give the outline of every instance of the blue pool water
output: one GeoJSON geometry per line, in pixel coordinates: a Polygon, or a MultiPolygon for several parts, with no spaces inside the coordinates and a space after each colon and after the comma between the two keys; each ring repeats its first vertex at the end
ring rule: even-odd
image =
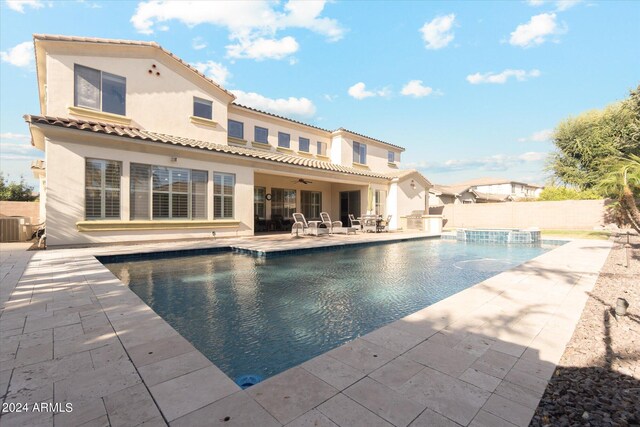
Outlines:
{"type": "Polygon", "coordinates": [[[259,258],[230,252],[149,260],[105,262],[106,266],[162,317],[232,379],[248,374],[267,378],[391,322],[423,308],[547,251],[550,247],[486,245],[435,240],[421,240],[372,246],[340,249],[269,258],[259,258]]]}

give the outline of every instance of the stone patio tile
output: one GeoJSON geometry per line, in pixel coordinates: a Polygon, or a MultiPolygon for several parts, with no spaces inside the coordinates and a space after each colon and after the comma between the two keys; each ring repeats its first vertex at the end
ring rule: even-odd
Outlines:
{"type": "MultiPolygon", "coordinates": [[[[7,362],[9,364],[13,364],[13,367],[20,367],[53,359],[53,343],[36,345],[25,348],[19,348],[14,360],[7,362]]],[[[6,369],[7,365],[3,363],[3,369],[6,369]]]]}
{"type": "Polygon", "coordinates": [[[364,377],[366,375],[358,370],[337,360],[330,356],[323,354],[304,363],[299,366],[308,371],[327,383],[339,390],[342,390],[364,377]]]}
{"type": "Polygon", "coordinates": [[[31,403],[52,401],[54,394],[54,383],[45,379],[38,384],[33,383],[19,388],[13,386],[10,382],[8,392],[5,398],[5,402],[24,403],[31,403]]]}
{"type": "Polygon", "coordinates": [[[410,427],[458,427],[459,424],[430,409],[427,409],[419,415],[410,425],[410,427]]]}
{"type": "Polygon", "coordinates": [[[518,426],[524,427],[528,426],[534,414],[535,409],[528,408],[496,394],[494,394],[489,399],[482,409],[493,414],[518,426]]]}
{"type": "Polygon", "coordinates": [[[170,337],[146,343],[128,348],[128,354],[137,368],[182,354],[196,351],[195,347],[180,335],[177,334],[170,337]]]}
{"type": "MultiPolygon", "coordinates": [[[[442,328],[432,320],[428,319],[423,319],[403,318],[391,323],[387,326],[400,330],[420,338],[427,339],[439,331],[442,328]]],[[[444,321],[440,322],[444,324],[444,321]]]]}
{"type": "Polygon", "coordinates": [[[171,326],[156,315],[156,318],[137,323],[133,323],[125,328],[119,330],[116,332],[126,349],[134,346],[173,336],[178,335],[176,331],[171,326]]]}
{"type": "Polygon", "coordinates": [[[14,329],[20,329],[24,328],[26,316],[19,316],[6,318],[6,320],[4,316],[0,318],[0,331],[6,331],[14,329]]]}
{"type": "Polygon", "coordinates": [[[364,340],[356,339],[356,340],[341,346],[327,353],[326,354],[366,374],[371,372],[393,359],[395,354],[382,347],[364,340]]]}
{"type": "Polygon", "coordinates": [[[464,351],[478,357],[482,356],[490,347],[495,341],[483,335],[477,334],[469,334],[460,342],[454,346],[454,349],[464,351]]]}
{"type": "Polygon", "coordinates": [[[1,419],[2,423],[2,427],[23,427],[27,426],[32,427],[49,427],[53,426],[53,413],[41,412],[30,412],[26,413],[12,413],[3,415],[1,419]]]}
{"type": "Polygon", "coordinates": [[[85,333],[83,329],[81,324],[77,323],[78,324],[67,325],[54,328],[53,332],[54,340],[58,341],[71,338],[77,336],[82,335],[85,333]]]}
{"type": "Polygon", "coordinates": [[[490,393],[472,385],[429,368],[425,368],[400,388],[399,392],[456,422],[465,425],[469,423],[489,397],[490,393]]]}
{"type": "Polygon", "coordinates": [[[67,355],[91,350],[108,345],[119,343],[113,331],[105,333],[94,332],[87,334],[83,334],[60,340],[55,342],[55,357],[61,357],[67,355]]]}
{"type": "Polygon", "coordinates": [[[145,385],[140,383],[131,387],[116,392],[104,397],[104,404],[112,427],[126,427],[140,424],[144,422],[161,416],[159,411],[145,385]]]}
{"type": "Polygon", "coordinates": [[[513,367],[518,359],[513,356],[491,350],[490,349],[471,365],[471,368],[498,378],[504,378],[512,367],[513,367]]]}
{"type": "Polygon", "coordinates": [[[197,351],[193,351],[137,368],[144,381],[149,387],[189,373],[213,365],[201,352],[197,351]]]}
{"type": "Polygon", "coordinates": [[[349,398],[342,394],[338,394],[317,408],[320,412],[329,418],[333,422],[339,426],[344,427],[393,427],[391,424],[349,398]]]}
{"type": "Polygon", "coordinates": [[[537,393],[520,385],[506,381],[502,381],[495,391],[495,393],[510,400],[532,409],[537,408],[543,393],[537,393]]]}
{"type": "Polygon", "coordinates": [[[430,341],[426,341],[407,352],[404,356],[408,358],[424,365],[455,377],[459,376],[476,361],[477,357],[464,351],[456,350],[430,341]]]}
{"type": "Polygon", "coordinates": [[[111,425],[109,421],[108,415],[104,415],[100,417],[83,424],[79,427],[111,427],[111,425]]]}
{"type": "Polygon", "coordinates": [[[491,345],[490,350],[496,351],[510,355],[519,358],[524,352],[528,347],[525,345],[507,341],[501,339],[496,341],[491,345]]]}
{"type": "Polygon", "coordinates": [[[363,339],[385,348],[397,354],[402,354],[418,344],[425,339],[389,326],[385,326],[361,337],[363,339]]]}
{"type": "Polygon", "coordinates": [[[77,323],[80,323],[80,317],[77,313],[67,314],[58,316],[54,315],[45,317],[28,316],[26,321],[24,331],[26,333],[47,329],[51,329],[56,327],[69,325],[77,323]]]}
{"type": "Polygon", "coordinates": [[[504,379],[512,383],[517,384],[521,386],[531,390],[541,395],[545,391],[548,381],[537,377],[528,373],[514,369],[512,369],[505,377],[504,379]]]}
{"type": "Polygon", "coordinates": [[[515,370],[527,373],[543,380],[548,381],[552,376],[555,370],[556,366],[552,363],[541,361],[536,361],[524,359],[520,358],[516,363],[513,368],[515,370]]]}
{"type": "Polygon", "coordinates": [[[113,329],[108,319],[104,313],[100,312],[85,316],[81,316],[81,323],[84,333],[90,333],[98,331],[113,330],[113,329]]]}
{"type": "Polygon", "coordinates": [[[424,368],[424,366],[420,364],[402,356],[399,357],[386,364],[370,374],[369,377],[391,388],[396,390],[424,368]]]}
{"type": "MultiPolygon", "coordinates": [[[[102,398],[92,398],[94,399],[78,400],[73,400],[68,402],[73,404],[73,409],[71,412],[57,413],[54,416],[54,424],[67,427],[75,427],[83,425],[88,422],[107,415],[107,413],[102,398]]],[[[68,403],[67,401],[62,404],[68,403]]]]}
{"type": "Polygon", "coordinates": [[[3,340],[2,345],[0,348],[0,362],[11,361],[16,357],[20,343],[19,340],[10,341],[8,340],[3,340]]]}
{"type": "Polygon", "coordinates": [[[9,381],[12,375],[13,369],[9,369],[7,370],[0,371],[0,396],[4,396],[7,391],[9,386],[9,381]]]}
{"type": "Polygon", "coordinates": [[[480,410],[469,426],[470,427],[515,427],[515,425],[497,416],[483,410],[480,410]]]}
{"type": "Polygon", "coordinates": [[[501,382],[501,379],[492,376],[472,368],[468,368],[459,378],[464,381],[474,385],[486,391],[493,392],[496,388],[501,382]]]}
{"type": "Polygon", "coordinates": [[[79,373],[62,381],[56,382],[55,393],[55,397],[56,401],[72,402],[81,399],[87,399],[95,397],[104,397],[117,391],[125,389],[141,382],[141,380],[132,364],[127,360],[96,369],[79,373]]]}
{"type": "Polygon", "coordinates": [[[278,426],[282,425],[254,400],[243,391],[239,391],[231,395],[181,417],[171,423],[171,427],[193,427],[219,425],[240,427],[249,426],[256,426],[265,427],[278,426]]]}
{"type": "Polygon", "coordinates": [[[167,424],[162,417],[157,417],[146,421],[142,423],[135,427],[165,427],[168,425],[167,424]]]}
{"type": "Polygon", "coordinates": [[[379,416],[385,419],[396,426],[406,426],[412,421],[425,409],[425,405],[420,404],[369,378],[364,378],[344,391],[344,394],[379,416]]]}
{"type": "Polygon", "coordinates": [[[324,415],[320,412],[314,409],[314,410],[309,411],[296,419],[287,425],[287,427],[337,427],[337,425],[324,415]]]}
{"type": "Polygon", "coordinates": [[[295,367],[247,389],[247,393],[253,398],[282,424],[286,424],[335,395],[337,390],[300,367],[295,367]]]}
{"type": "Polygon", "coordinates": [[[214,365],[150,387],[151,392],[160,409],[168,421],[172,421],[195,410],[221,399],[241,389],[214,365]]]}
{"type": "MultiPolygon", "coordinates": [[[[62,314],[68,314],[74,312],[78,312],[90,309],[91,308],[96,308],[88,295],[80,297],[78,296],[73,296],[66,298],[62,298],[58,299],[51,303],[47,304],[47,311],[55,311],[57,315],[59,310],[62,314]],[[64,311],[65,309],[69,309],[71,308],[75,309],[71,311],[64,311]]],[[[54,294],[54,299],[56,298],[54,294]]]]}
{"type": "Polygon", "coordinates": [[[443,329],[432,336],[428,339],[429,342],[452,348],[453,348],[460,343],[467,337],[468,333],[465,331],[456,331],[443,329]]]}
{"type": "Polygon", "coordinates": [[[90,350],[89,354],[90,354],[95,369],[123,361],[128,361],[129,358],[121,344],[116,341],[100,347],[90,350]]]}
{"type": "Polygon", "coordinates": [[[13,375],[11,379],[11,390],[17,390],[34,387],[41,384],[48,384],[52,382],[60,381],[73,375],[75,375],[79,372],[93,370],[91,358],[88,353],[79,353],[65,357],[17,368],[13,370],[13,375]]]}

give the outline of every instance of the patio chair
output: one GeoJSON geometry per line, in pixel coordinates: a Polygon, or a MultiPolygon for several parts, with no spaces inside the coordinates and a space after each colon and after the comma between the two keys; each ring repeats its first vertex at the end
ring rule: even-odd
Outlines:
{"type": "Polygon", "coordinates": [[[332,221],[328,213],[326,212],[321,212],[320,215],[322,223],[323,224],[328,228],[330,233],[333,233],[333,228],[336,227],[342,227],[342,221],[332,221]]]}
{"type": "Polygon", "coordinates": [[[386,219],[378,222],[377,228],[377,232],[388,232],[389,230],[389,226],[392,216],[393,215],[388,215],[386,219]]]}
{"type": "Polygon", "coordinates": [[[355,228],[358,229],[362,229],[362,225],[360,220],[356,219],[354,215],[352,214],[348,214],[348,217],[350,222],[350,226],[355,228]]]}
{"type": "Polygon", "coordinates": [[[294,222],[291,229],[291,234],[297,234],[301,231],[303,235],[308,234],[312,234],[318,237],[319,226],[323,221],[311,221],[307,222],[303,214],[301,213],[293,213],[293,218],[294,222]]]}
{"type": "Polygon", "coordinates": [[[375,215],[363,215],[362,218],[362,223],[363,231],[366,232],[374,232],[374,233],[378,231],[378,217],[375,215]]]}

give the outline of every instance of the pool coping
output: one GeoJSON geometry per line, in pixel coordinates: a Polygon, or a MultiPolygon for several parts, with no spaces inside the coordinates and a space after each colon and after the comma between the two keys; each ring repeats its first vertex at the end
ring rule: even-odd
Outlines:
{"type": "MultiPolygon", "coordinates": [[[[78,380],[66,378],[51,382],[51,393],[43,394],[44,399],[59,400],[59,396],[73,396],[73,388],[93,390],[84,396],[83,406],[92,410],[81,414],[87,421],[124,411],[112,403],[118,394],[128,391],[148,407],[148,419],[178,425],[205,422],[217,414],[228,413],[232,420],[259,420],[263,425],[322,420],[346,425],[350,422],[341,418],[348,414],[382,423],[405,424],[397,408],[408,414],[421,410],[413,419],[439,419],[467,424],[495,418],[527,426],[539,399],[532,398],[548,380],[568,341],[610,248],[610,242],[574,240],[509,270],[273,377],[244,392],[172,328],[95,258],[96,254],[134,252],[142,247],[70,249],[35,253],[13,292],[33,288],[29,305],[17,298],[9,301],[0,318],[9,322],[22,319],[22,326],[10,329],[19,338],[40,331],[51,331],[51,357],[44,360],[30,359],[31,353],[17,351],[11,363],[12,380],[16,370],[44,363],[61,363],[63,359],[88,353],[94,361],[107,349],[117,354],[119,345],[124,354],[90,370],[78,380]],[[42,274],[53,272],[53,277],[65,283],[77,283],[74,292],[79,296],[39,299],[34,291],[42,274]],[[454,362],[439,359],[433,348],[457,357],[465,367],[471,359],[454,347],[472,339],[491,342],[487,348],[472,347],[477,353],[485,349],[459,376],[454,362]],[[420,395],[426,391],[416,385],[427,380],[439,382],[463,395],[462,409],[443,403],[444,397],[420,395]],[[503,327],[495,337],[495,328],[488,328],[490,318],[507,313],[526,331],[523,335],[503,327]],[[516,359],[503,377],[489,375],[495,361],[480,360],[488,354],[504,359],[509,356],[516,359]],[[529,307],[531,301],[521,301],[527,294],[545,308],[544,316],[511,312],[514,301],[520,309],[529,307]],[[93,385],[114,376],[128,378],[122,384],[95,392],[93,385]],[[69,331],[79,324],[83,335],[57,340],[53,336],[59,330],[69,331]],[[500,388],[521,387],[514,392],[516,402],[500,392],[500,388]],[[396,384],[397,378],[419,368],[405,383],[396,384]],[[380,393],[397,407],[381,408],[380,393]],[[101,313],[108,322],[95,324],[101,313]],[[553,294],[553,305],[542,301],[553,294]],[[546,290],[545,294],[531,288],[535,285],[546,290]],[[476,411],[464,406],[468,399],[476,411]],[[476,326],[478,317],[489,319],[476,326]]],[[[313,250],[326,249],[315,240],[313,250]]],[[[56,414],[60,422],[72,414],[56,414]]],[[[156,250],[161,246],[152,245],[145,249],[156,250]]],[[[408,240],[405,234],[395,240],[408,240]]]]}

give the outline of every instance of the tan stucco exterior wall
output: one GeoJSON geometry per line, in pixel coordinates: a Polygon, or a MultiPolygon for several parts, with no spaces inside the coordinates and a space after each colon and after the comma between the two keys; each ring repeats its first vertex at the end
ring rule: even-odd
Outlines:
{"type": "Polygon", "coordinates": [[[136,147],[134,143],[114,143],[111,147],[104,143],[76,142],[46,140],[47,158],[47,237],[49,245],[62,245],[96,243],[108,243],[120,241],[135,241],[190,238],[209,238],[214,229],[218,236],[230,236],[251,235],[253,231],[253,183],[254,175],[253,168],[230,164],[212,154],[193,150],[189,151],[167,151],[167,147],[156,147],[150,146],[136,147]],[[234,205],[234,219],[240,222],[237,227],[229,228],[206,227],[202,229],[101,231],[79,232],[76,223],[85,219],[85,208],[84,204],[85,158],[114,160],[122,162],[121,199],[121,220],[125,221],[129,220],[129,176],[131,162],[171,167],[206,170],[209,178],[207,203],[208,219],[213,221],[212,200],[214,172],[233,173],[236,178],[234,205]],[[177,162],[171,162],[172,155],[177,157],[177,162]]]}
{"type": "Polygon", "coordinates": [[[46,114],[51,116],[72,117],[88,120],[100,121],[71,113],[69,107],[74,107],[74,63],[121,76],[126,78],[126,117],[131,118],[131,126],[142,128],[162,133],[222,144],[226,144],[227,110],[227,103],[230,98],[190,71],[168,59],[163,55],[151,55],[147,58],[117,57],[107,57],[84,55],[65,55],[56,53],[47,55],[47,79],[46,114]],[[193,113],[193,97],[210,100],[213,104],[213,119],[218,125],[211,126],[192,123],[190,117],[193,113]]]}

